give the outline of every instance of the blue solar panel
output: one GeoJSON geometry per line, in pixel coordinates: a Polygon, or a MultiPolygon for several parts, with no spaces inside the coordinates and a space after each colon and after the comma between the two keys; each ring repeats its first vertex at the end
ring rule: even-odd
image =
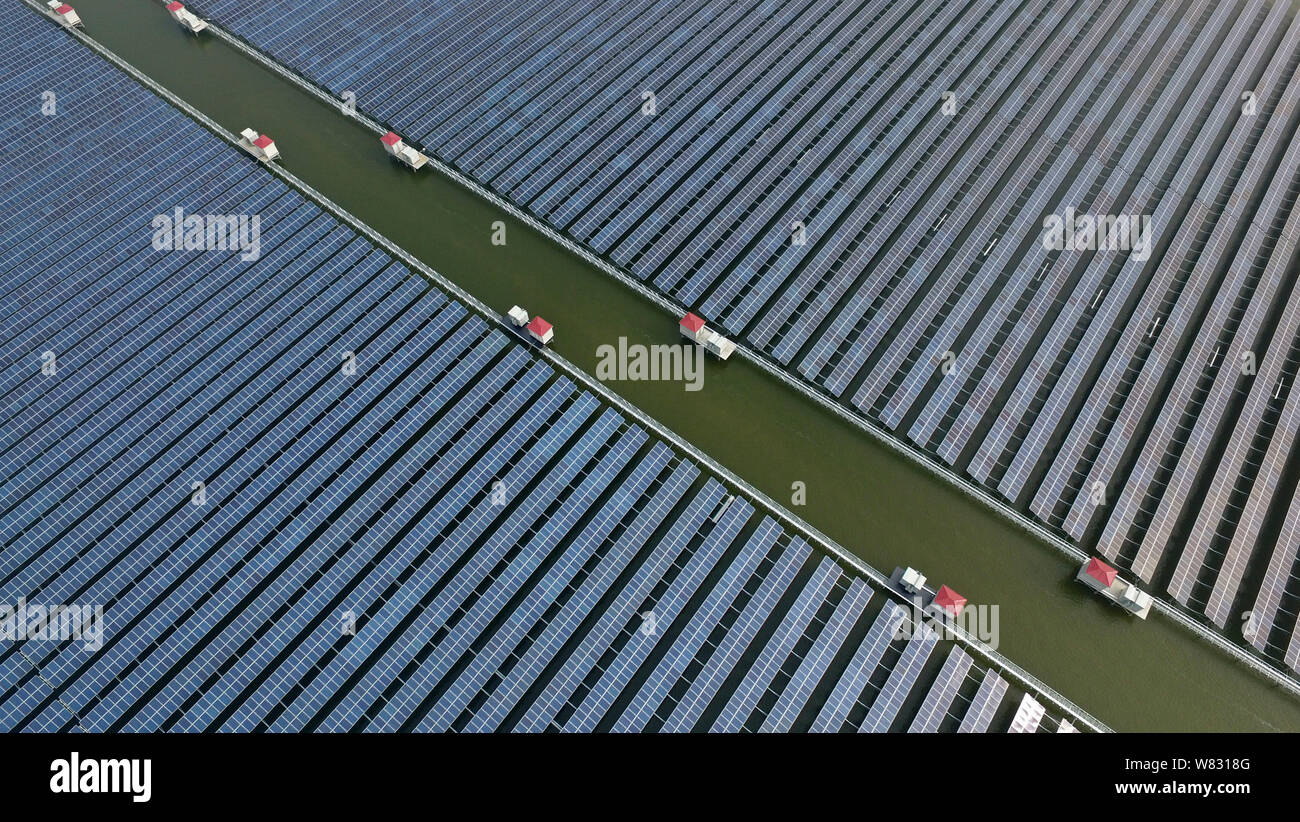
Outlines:
{"type": "Polygon", "coordinates": [[[888,602],[880,611],[868,632],[859,645],[848,665],[833,687],[812,726],[813,732],[840,732],[863,694],[868,682],[901,624],[906,618],[906,611],[895,602],[888,602]]]}
{"type": "Polygon", "coordinates": [[[725,494],[721,485],[711,480],[691,501],[687,509],[673,523],[665,535],[652,550],[605,611],[600,620],[588,631],[572,654],[569,663],[547,686],[520,721],[516,729],[539,731],[554,727],[556,718],[571,702],[574,694],[602,657],[630,623],[637,628],[644,623],[643,611],[637,609],[669,570],[677,568],[677,563],[683,552],[708,521],[708,517],[725,494]]]}
{"type": "MultiPolygon", "coordinates": [[[[564,595],[546,596],[559,586],[556,568],[568,567],[567,556],[551,569],[550,576],[539,580],[533,594],[515,608],[505,623],[489,638],[484,640],[486,646],[474,654],[460,675],[428,710],[417,727],[421,730],[446,730],[484,686],[527,633],[533,629],[542,612],[564,595]]],[[[624,467],[646,438],[644,432],[638,429],[627,433],[600,465],[585,476],[582,484],[533,539],[539,543],[524,546],[525,551],[548,549],[546,539],[560,539],[593,504],[596,497],[624,467]]],[[[588,533],[573,541],[571,548],[595,544],[595,539],[588,533]]],[[[418,687],[418,677],[411,677],[403,688],[418,687]]],[[[439,681],[431,675],[427,682],[439,681]]],[[[572,578],[563,584],[570,586],[572,578]]]]}
{"type": "Polygon", "coordinates": [[[887,731],[898,715],[921,670],[937,643],[937,635],[926,625],[914,626],[914,635],[903,641],[904,646],[901,654],[883,687],[871,704],[871,708],[859,727],[858,732],[878,733],[887,731]]]}
{"type": "MultiPolygon", "coordinates": [[[[1287,84],[1300,43],[1283,9],[1197,3],[1175,16],[1151,0],[1121,6],[1092,0],[1063,7],[1045,0],[993,4],[889,3],[863,10],[836,1],[802,13],[794,6],[727,5],[714,13],[645,0],[616,7],[538,2],[500,9],[465,0],[431,10],[403,2],[387,17],[362,0],[333,0],[303,12],[301,24],[286,27],[276,9],[250,0],[203,0],[203,9],[258,47],[335,93],[356,91],[362,107],[427,149],[686,305],[697,305],[717,326],[747,340],[851,408],[908,437],[943,461],[1082,540],[1096,512],[1081,488],[1112,482],[1156,387],[1183,360],[1173,345],[1197,320],[1197,311],[1164,315],[1165,303],[1202,293],[1201,279],[1244,275],[1253,261],[1232,265],[1217,241],[1193,280],[1181,264],[1204,219],[1228,237],[1292,207],[1293,193],[1230,199],[1232,188],[1265,189],[1245,160],[1266,164],[1283,148],[1294,94],[1287,84]],[[1039,244],[1043,216],[1072,208],[1148,215],[1177,238],[1165,260],[1120,262],[1110,253],[1052,257],[1039,244]],[[1227,100],[1249,88],[1266,101],[1259,118],[1243,124],[1227,100]],[[1156,311],[1171,325],[1152,355],[1142,341],[1156,311]],[[953,372],[936,367],[951,351],[961,362],[953,372]],[[1145,373],[1136,384],[1127,377],[1131,361],[1145,373]],[[1094,377],[1103,395],[1086,404],[1094,377]]],[[[1141,449],[1102,546],[1114,554],[1133,529],[1135,571],[1150,576],[1181,513],[1166,503],[1150,527],[1138,515],[1169,442],[1159,438],[1141,449]]],[[[1218,444],[1194,442],[1176,470],[1175,501],[1218,444]]],[[[1239,298],[1272,323],[1281,297],[1249,283],[1239,298]]],[[[1239,583],[1237,548],[1211,615],[1220,620],[1239,583]]],[[[1184,600],[1205,562],[1194,547],[1173,592],[1184,600]]],[[[1224,411],[1216,394],[1203,412],[1210,431],[1224,411]]],[[[1261,527],[1253,516],[1241,522],[1246,545],[1261,527]]],[[[1215,342],[1209,329],[1196,349],[1215,342]]]]}
{"type": "Polygon", "coordinates": [[[848,634],[856,623],[871,596],[870,589],[860,580],[854,580],[794,673],[778,699],[768,713],[760,729],[765,732],[789,732],[807,703],[813,691],[843,646],[848,634]]]}
{"type": "Polygon", "coordinates": [[[691,730],[722,688],[724,681],[740,662],[744,652],[787,590],[811,553],[806,543],[797,540],[784,548],[779,559],[747,601],[719,644],[705,657],[701,667],[690,680],[686,691],[669,706],[659,708],[664,721],[661,730],[679,732],[691,730]]]}
{"type": "Polygon", "coordinates": [[[937,731],[972,665],[973,661],[969,655],[959,648],[954,647],[949,653],[942,668],[909,727],[909,733],[931,733],[937,731]]]}
{"type": "Polygon", "coordinates": [[[613,730],[623,732],[643,730],[685,670],[734,602],[779,536],[780,528],[773,519],[765,519],[751,537],[736,560],[728,566],[726,573],[713,589],[674,643],[613,726],[613,730]]]}
{"type": "Polygon", "coordinates": [[[838,566],[828,558],[824,558],[754,662],[746,672],[742,681],[715,721],[712,729],[716,732],[735,732],[740,730],[767,690],[779,669],[789,656],[801,635],[807,630],[841,574],[838,566]]]}
{"type": "Polygon", "coordinates": [[[986,732],[992,721],[1008,686],[1007,682],[992,670],[987,670],[975,695],[963,716],[958,731],[964,733],[981,733],[986,732]]]}
{"type": "Polygon", "coordinates": [[[743,500],[734,500],[718,521],[713,524],[703,542],[683,565],[661,596],[644,599],[618,638],[622,645],[617,654],[607,665],[601,677],[587,689],[587,695],[564,724],[565,731],[591,732],[635,673],[681,613],[686,603],[719,560],[752,513],[752,506],[743,500]],[[645,614],[653,615],[654,622],[651,630],[645,630],[645,614]]]}
{"type": "MultiPolygon", "coordinates": [[[[1100,550],[1125,557],[1139,577],[1150,577],[1169,544],[1171,524],[1201,514],[1209,522],[1224,494],[1183,518],[1184,487],[1229,438],[1185,444],[1167,432],[1139,443],[1131,471],[1123,459],[1158,390],[1186,359],[1175,343],[1200,326],[1199,310],[1165,313],[1226,275],[1253,316],[1216,329],[1243,345],[1276,322],[1281,295],[1242,279],[1253,265],[1222,241],[1293,208],[1286,170],[1271,193],[1258,173],[1285,147],[1296,93],[1288,84],[1300,46],[1297,23],[1277,6],[1194,4],[1175,16],[1155,2],[879,3],[862,9],[844,1],[798,6],[749,2],[710,8],[649,0],[621,4],[532,2],[497,6],[466,0],[437,5],[330,0],[300,10],[289,25],[276,7],[245,0],[197,0],[196,9],[331,93],[354,92],[361,108],[417,146],[485,184],[765,353],[829,394],[1081,541],[1106,517],[1100,550]],[[1038,242],[1043,215],[1074,207],[1147,215],[1174,240],[1161,260],[1120,262],[1111,254],[1048,256],[1038,242]],[[1263,115],[1242,123],[1234,104],[1245,89],[1257,93],[1263,115]],[[1169,450],[1183,452],[1168,492],[1153,475],[1169,450]],[[1082,490],[1102,482],[1116,509],[1101,511],[1082,490]],[[1193,267],[1201,222],[1221,232],[1193,267]],[[1155,345],[1143,343],[1154,313],[1168,325],[1155,345]],[[954,371],[937,370],[950,351],[960,362],[954,371]]],[[[114,73],[99,65],[88,74],[57,126],[84,141],[84,163],[36,181],[8,171],[1,206],[15,212],[13,243],[0,250],[0,292],[32,301],[33,312],[0,312],[0,335],[18,346],[0,353],[0,414],[12,418],[0,448],[21,449],[0,492],[45,503],[0,514],[3,539],[25,539],[33,521],[77,497],[82,482],[34,456],[43,445],[96,418],[110,396],[89,387],[116,363],[103,318],[144,310],[154,290],[174,288],[178,312],[211,294],[230,301],[205,261],[151,261],[115,214],[88,205],[100,197],[147,219],[158,193],[177,189],[198,204],[222,200],[193,174],[233,187],[262,175],[196,133],[175,136],[137,100],[113,98],[114,73]],[[42,243],[41,194],[74,201],[61,217],[85,229],[55,242],[70,266],[53,283],[31,265],[42,243]],[[55,339],[78,369],[67,385],[25,379],[29,342],[55,339]],[[165,133],[177,152],[208,160],[188,178],[175,162],[148,169],[125,158],[165,133]],[[87,309],[76,328],[59,324],[61,298],[87,309]],[[135,143],[125,143],[109,122],[130,123],[135,143]]],[[[1221,622],[1248,570],[1240,559],[1262,526],[1245,516],[1210,615],[1221,622]]],[[[1203,429],[1218,431],[1227,379],[1207,403],[1191,402],[1187,379],[1166,415],[1196,414],[1203,429]]],[[[1171,593],[1187,601],[1202,570],[1220,565],[1196,544],[1186,557],[1171,593]]],[[[32,62],[16,59],[3,88],[18,98],[40,90],[45,76],[32,62]]],[[[20,158],[51,123],[4,124],[20,158]]],[[[164,368],[186,341],[169,335],[147,355],[164,368]]],[[[1215,327],[1195,339],[1194,360],[1217,342],[1215,327]]],[[[144,413],[164,415],[182,400],[173,395],[144,413]]],[[[140,451],[141,466],[163,455],[140,451]]]]}
{"type": "MultiPolygon", "coordinates": [[[[603,558],[600,566],[585,578],[559,611],[547,624],[545,629],[507,672],[503,672],[501,682],[473,715],[463,730],[470,731],[489,731],[498,729],[524,694],[542,675],[565,644],[571,641],[578,628],[624,567],[621,561],[629,558],[627,553],[611,552],[603,558]]],[[[658,443],[618,490],[592,526],[593,534],[608,533],[621,522],[632,517],[632,505],[645,494],[649,486],[666,468],[671,458],[670,449],[658,443]]]]}

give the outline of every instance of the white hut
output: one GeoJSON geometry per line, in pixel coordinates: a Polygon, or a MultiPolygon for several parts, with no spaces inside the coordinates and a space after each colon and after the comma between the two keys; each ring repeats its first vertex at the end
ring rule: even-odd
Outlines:
{"type": "Polygon", "coordinates": [[[907,567],[902,574],[900,582],[903,588],[911,594],[920,594],[925,590],[926,577],[914,568],[907,567]]]}
{"type": "Polygon", "coordinates": [[[528,324],[530,319],[528,314],[522,307],[515,305],[506,314],[507,318],[515,328],[523,328],[528,324]]]}

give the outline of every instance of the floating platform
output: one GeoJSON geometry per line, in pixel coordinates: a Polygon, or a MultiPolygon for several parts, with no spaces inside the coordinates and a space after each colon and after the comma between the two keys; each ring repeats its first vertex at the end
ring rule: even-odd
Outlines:
{"type": "Polygon", "coordinates": [[[186,9],[182,3],[173,0],[164,7],[170,15],[182,28],[196,36],[208,27],[208,23],[186,9]]]}
{"type": "Polygon", "coordinates": [[[405,143],[400,136],[390,130],[387,134],[380,138],[386,152],[393,157],[413,170],[419,170],[429,163],[429,158],[405,143]]]}
{"type": "Polygon", "coordinates": [[[896,567],[890,577],[889,584],[896,590],[914,601],[919,600],[926,614],[944,621],[957,617],[968,602],[967,598],[958,593],[947,585],[941,585],[936,589],[927,586],[927,577],[912,567],[902,568],[896,567]]]}
{"type": "Polygon", "coordinates": [[[553,326],[549,322],[538,316],[530,318],[528,312],[520,306],[515,305],[502,316],[519,335],[521,339],[527,340],[543,346],[549,344],[554,336],[553,326]]]}
{"type": "Polygon", "coordinates": [[[1146,619],[1153,605],[1153,598],[1136,586],[1120,578],[1117,570],[1098,558],[1093,557],[1082,564],[1076,575],[1076,579],[1130,613],[1142,619],[1146,619]]]}
{"type": "Polygon", "coordinates": [[[241,131],[239,145],[263,163],[269,163],[274,160],[280,158],[280,154],[273,140],[268,135],[260,134],[251,128],[246,128],[241,131]]]}
{"type": "Polygon", "coordinates": [[[721,335],[709,329],[702,318],[692,313],[688,313],[679,323],[679,330],[682,336],[698,344],[703,345],[705,349],[722,360],[726,360],[736,349],[735,343],[721,335]]]}
{"type": "Polygon", "coordinates": [[[81,19],[72,6],[59,0],[49,0],[46,5],[46,14],[67,28],[84,27],[81,19]]]}

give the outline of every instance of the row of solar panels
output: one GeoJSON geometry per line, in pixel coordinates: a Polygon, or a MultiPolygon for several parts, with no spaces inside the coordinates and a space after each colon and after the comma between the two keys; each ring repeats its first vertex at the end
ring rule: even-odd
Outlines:
{"type": "Polygon", "coordinates": [[[0,8],[6,160],[0,211],[8,228],[0,246],[0,431],[0,603],[22,610],[20,638],[0,640],[0,730],[456,730],[983,731],[1009,723],[1008,681],[923,625],[903,638],[912,616],[669,447],[550,368],[522,343],[482,320],[26,8],[0,8]],[[241,250],[163,250],[157,216],[257,215],[261,254],[241,260],[241,250]],[[37,611],[56,606],[102,608],[102,632],[72,630],[96,625],[37,611]],[[53,90],[58,113],[46,117],[35,104],[53,90]]]}
{"type": "Polygon", "coordinates": [[[1284,468],[1294,431],[1277,422],[1292,381],[1295,161],[1300,29],[1291,4],[1259,0],[1108,3],[1098,0],[807,2],[564,4],[545,0],[505,5],[465,0],[436,7],[335,0],[290,14],[249,0],[201,0],[200,7],[248,41],[335,93],[354,92],[361,107],[422,146],[621,265],[1067,536],[1113,559],[1224,626],[1252,599],[1242,582],[1282,551],[1253,608],[1279,629],[1267,652],[1283,660],[1300,606],[1295,544],[1272,540],[1296,477],[1284,468]],[[1042,242],[1045,217],[1074,208],[1081,214],[1149,216],[1145,251],[1048,250],[1042,242]],[[1247,355],[1259,374],[1239,374],[1247,355]]]}

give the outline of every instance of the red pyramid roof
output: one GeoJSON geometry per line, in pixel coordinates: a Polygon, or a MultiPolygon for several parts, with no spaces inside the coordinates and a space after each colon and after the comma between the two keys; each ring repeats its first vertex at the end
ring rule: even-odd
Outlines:
{"type": "Polygon", "coordinates": [[[697,332],[705,326],[705,321],[701,318],[693,313],[688,313],[680,322],[680,326],[686,328],[692,332],[697,332]]]}
{"type": "Polygon", "coordinates": [[[262,135],[253,141],[254,145],[260,148],[265,148],[273,142],[272,138],[266,135],[262,135]]]}
{"type": "Polygon", "coordinates": [[[543,336],[552,329],[552,325],[539,316],[532,319],[526,327],[530,331],[540,336],[543,336]]]}
{"type": "Polygon", "coordinates": [[[176,11],[182,9],[183,5],[179,2],[174,1],[170,3],[165,7],[169,11],[176,11]]]}
{"type": "Polygon", "coordinates": [[[1106,586],[1113,584],[1117,576],[1117,570],[1094,556],[1090,560],[1086,568],[1086,573],[1106,586]]]}
{"type": "Polygon", "coordinates": [[[401,137],[394,132],[390,131],[381,138],[381,141],[385,144],[391,146],[401,141],[401,137]]]}
{"type": "Polygon", "coordinates": [[[65,3],[61,5],[55,9],[56,13],[61,14],[66,14],[69,12],[73,11],[73,7],[65,3]]]}
{"type": "Polygon", "coordinates": [[[933,603],[954,616],[957,615],[965,604],[967,603],[967,599],[950,588],[944,584],[939,588],[933,603]]]}

